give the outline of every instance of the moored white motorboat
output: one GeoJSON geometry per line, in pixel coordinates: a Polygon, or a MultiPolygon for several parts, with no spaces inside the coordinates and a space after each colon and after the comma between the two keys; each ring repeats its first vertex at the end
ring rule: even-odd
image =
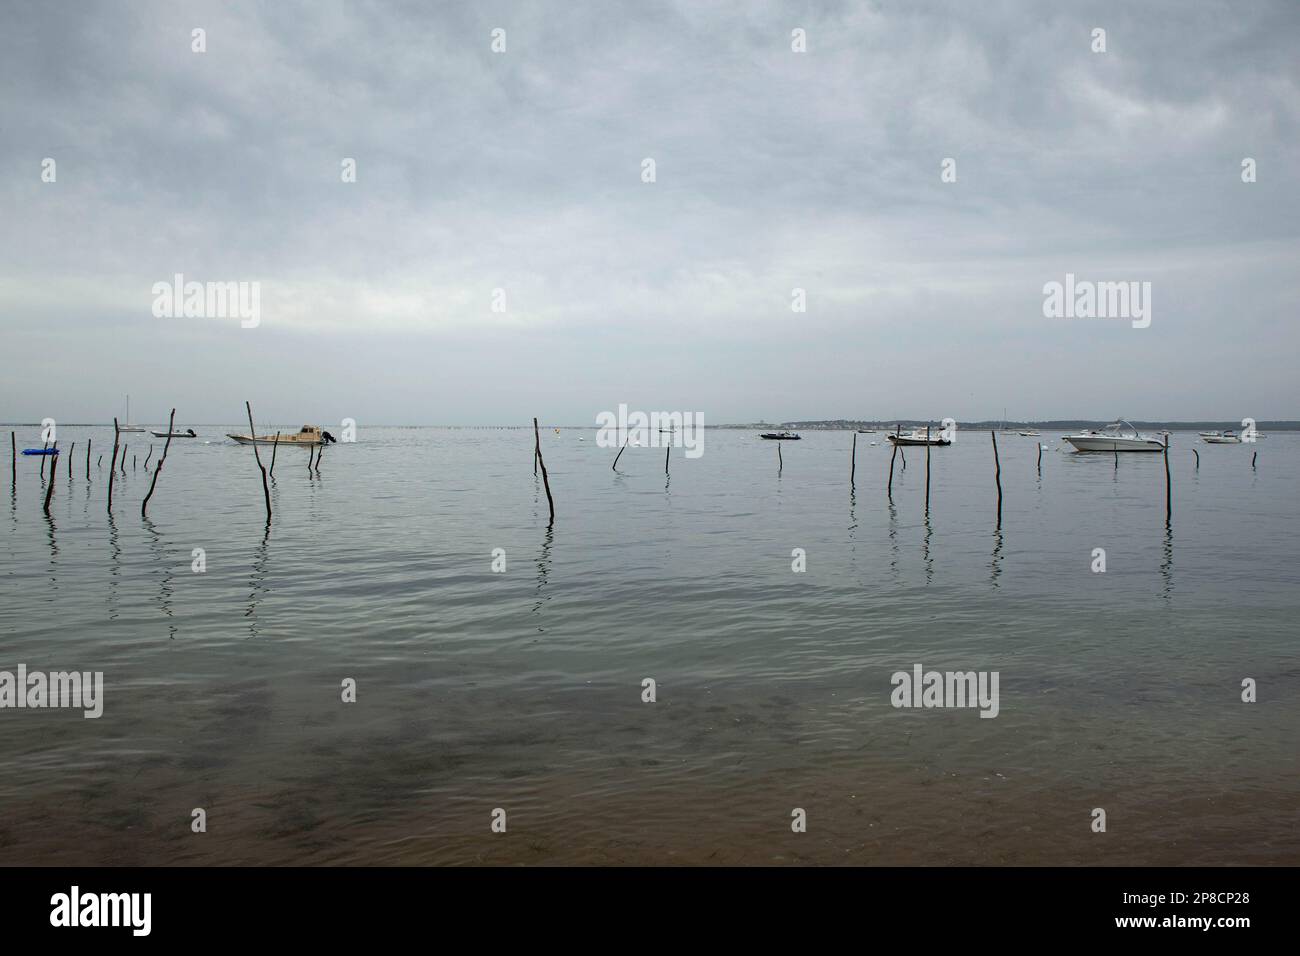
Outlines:
{"type": "Polygon", "coordinates": [[[1077,434],[1064,436],[1064,440],[1073,445],[1078,452],[1118,452],[1122,451],[1155,452],[1164,450],[1166,443],[1159,438],[1139,432],[1131,423],[1121,420],[1101,430],[1086,429],[1077,434]]]}
{"type": "Polygon", "coordinates": [[[937,430],[931,431],[928,437],[925,429],[915,429],[908,433],[896,433],[887,435],[887,439],[896,446],[947,446],[951,444],[950,440],[941,437],[941,432],[937,430]]]}
{"type": "Polygon", "coordinates": [[[1222,432],[1212,432],[1200,433],[1200,437],[1204,442],[1214,444],[1234,444],[1241,443],[1243,439],[1235,432],[1230,430],[1222,432]]]}

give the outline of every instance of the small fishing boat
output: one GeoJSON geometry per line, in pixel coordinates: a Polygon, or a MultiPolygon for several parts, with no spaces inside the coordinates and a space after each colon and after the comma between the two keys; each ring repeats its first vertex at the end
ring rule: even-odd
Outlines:
{"type": "Polygon", "coordinates": [[[32,448],[22,450],[21,454],[25,456],[39,456],[58,455],[61,451],[56,448],[44,448],[40,449],[32,448]]]}
{"type": "Polygon", "coordinates": [[[192,429],[188,429],[184,432],[150,431],[153,436],[159,438],[189,438],[198,437],[192,429]]]}
{"type": "Polygon", "coordinates": [[[858,429],[856,434],[874,434],[878,431],[875,429],[858,429]]]}
{"type": "Polygon", "coordinates": [[[1165,442],[1159,438],[1139,432],[1130,422],[1120,420],[1101,430],[1086,429],[1077,434],[1064,436],[1065,440],[1074,446],[1078,452],[1156,452],[1165,450],[1165,442]]]}
{"type": "Polygon", "coordinates": [[[1039,437],[1040,434],[1039,431],[1032,429],[1028,429],[1017,432],[1022,437],[1039,437]]]}
{"type": "Polygon", "coordinates": [[[1204,442],[1214,444],[1237,444],[1242,442],[1241,438],[1235,431],[1227,430],[1229,431],[1200,433],[1200,437],[1204,442]]]}
{"type": "Polygon", "coordinates": [[[228,437],[241,444],[315,446],[334,441],[333,437],[316,425],[304,425],[298,433],[282,433],[258,436],[252,436],[228,433],[228,437]]]}
{"type": "Polygon", "coordinates": [[[801,436],[796,433],[785,431],[777,432],[761,433],[760,438],[767,440],[801,440],[801,436]]]}
{"type": "Polygon", "coordinates": [[[928,438],[925,430],[915,429],[909,433],[897,433],[887,435],[888,440],[896,446],[950,446],[951,441],[942,437],[939,431],[932,431],[928,438]]]}

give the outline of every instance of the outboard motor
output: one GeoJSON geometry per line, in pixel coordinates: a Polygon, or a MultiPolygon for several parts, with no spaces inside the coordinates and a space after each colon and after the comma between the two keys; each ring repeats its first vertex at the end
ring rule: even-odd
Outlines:
{"type": "Polygon", "coordinates": [[[326,443],[337,443],[337,439],[336,439],[327,431],[322,431],[322,437],[326,443]]]}

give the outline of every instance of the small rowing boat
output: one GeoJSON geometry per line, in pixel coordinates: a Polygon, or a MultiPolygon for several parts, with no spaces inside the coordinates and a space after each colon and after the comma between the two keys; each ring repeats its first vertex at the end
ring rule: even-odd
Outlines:
{"type": "Polygon", "coordinates": [[[782,432],[761,433],[760,438],[767,440],[801,440],[801,436],[795,433],[784,431],[782,432]]]}
{"type": "Polygon", "coordinates": [[[184,432],[150,431],[153,436],[159,438],[189,438],[198,437],[192,429],[188,429],[184,432]]]}
{"type": "Polygon", "coordinates": [[[56,448],[44,448],[40,449],[32,448],[22,450],[21,454],[25,456],[36,456],[57,455],[61,452],[56,448]]]}

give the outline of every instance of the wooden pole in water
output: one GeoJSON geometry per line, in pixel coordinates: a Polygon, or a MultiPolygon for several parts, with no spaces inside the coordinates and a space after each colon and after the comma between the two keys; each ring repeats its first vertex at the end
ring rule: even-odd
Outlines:
{"type": "Polygon", "coordinates": [[[537,417],[534,418],[535,441],[535,460],[540,466],[545,489],[547,495],[550,514],[550,521],[547,528],[552,527],[554,520],[554,508],[552,495],[549,486],[549,481],[548,474],[540,448],[540,434],[537,417]]]}
{"type": "Polygon", "coordinates": [[[16,492],[16,435],[14,431],[11,431],[11,473],[12,487],[16,492]]]}
{"type": "MultiPolygon", "coordinates": [[[[42,455],[40,477],[43,482],[45,474],[46,457],[48,456],[42,455]]],[[[49,447],[49,443],[43,443],[43,450],[48,451],[49,447]]]]}
{"type": "Polygon", "coordinates": [[[250,438],[255,454],[255,460],[261,472],[267,516],[267,524],[270,525],[272,513],[266,469],[261,463],[256,441],[256,433],[251,410],[251,405],[246,399],[246,408],[250,424],[250,438]]]}
{"type": "Polygon", "coordinates": [[[129,442],[122,445],[121,458],[121,463],[122,465],[121,473],[124,477],[126,473],[125,466],[125,462],[127,451],[129,447],[129,442]]]}
{"type": "Polygon", "coordinates": [[[55,479],[57,472],[58,457],[57,441],[53,443],[54,453],[52,456],[50,481],[47,490],[43,509],[45,514],[49,515],[51,500],[55,484],[55,479]]]}
{"type": "Polygon", "coordinates": [[[90,479],[90,461],[92,440],[88,439],[86,451],[86,478],[88,482],[90,479]]]}
{"type": "Polygon", "coordinates": [[[1193,448],[1193,452],[1195,459],[1195,469],[1199,471],[1199,454],[1197,450],[1193,448]]]}
{"type": "Polygon", "coordinates": [[[271,465],[269,471],[270,476],[273,477],[274,469],[276,458],[276,453],[278,449],[278,440],[280,436],[280,432],[277,430],[273,443],[273,453],[271,465]]]}
{"type": "MultiPolygon", "coordinates": [[[[147,472],[148,468],[148,464],[152,454],[153,443],[150,443],[148,453],[144,465],[147,472]]],[[[170,427],[169,429],[169,436],[170,434],[170,427]]]]}
{"type": "MultiPolygon", "coordinates": [[[[112,496],[113,492],[114,478],[116,471],[116,464],[120,431],[118,420],[114,417],[114,443],[112,457],[110,464],[110,474],[107,497],[107,512],[111,515],[112,496]]],[[[102,463],[102,454],[100,458],[102,463]]]]}
{"type": "Polygon", "coordinates": [[[138,456],[132,455],[133,465],[133,471],[138,469],[138,456]]]}
{"type": "Polygon", "coordinates": [[[995,459],[995,482],[997,489],[998,500],[997,503],[997,526],[1000,530],[1002,511],[1002,491],[1000,481],[1000,462],[997,449],[996,432],[991,429],[990,431],[995,459]]]}
{"type": "Polygon", "coordinates": [[[168,435],[160,461],[155,467],[150,487],[142,502],[141,513],[143,519],[147,516],[147,506],[156,486],[157,479],[164,466],[174,428],[174,420],[175,410],[173,407],[169,420],[168,435]]]}
{"type": "Polygon", "coordinates": [[[1171,436],[1166,432],[1164,444],[1163,454],[1166,476],[1166,526],[1169,527],[1171,522],[1172,508],[1172,499],[1170,469],[1168,456],[1169,446],[1171,436]]]}
{"type": "Polygon", "coordinates": [[[1256,466],[1257,452],[1252,453],[1252,469],[1255,470],[1256,466]]]}
{"type": "MultiPolygon", "coordinates": [[[[623,452],[625,450],[630,439],[630,434],[625,440],[625,444],[620,449],[612,465],[612,470],[616,470],[617,463],[623,452]]],[[[534,469],[536,475],[537,460],[537,456],[535,451],[534,462],[534,469]]]]}
{"type": "Polygon", "coordinates": [[[850,479],[851,489],[854,485],[855,481],[856,457],[856,430],[855,430],[852,441],[851,460],[851,470],[850,479]]]}
{"type": "Polygon", "coordinates": [[[665,450],[665,474],[669,475],[669,459],[671,448],[671,436],[665,450]]]}
{"type": "Polygon", "coordinates": [[[1036,442],[1038,446],[1037,453],[1037,471],[1040,478],[1041,476],[1042,442],[1036,438],[1036,442]]]}
{"type": "Polygon", "coordinates": [[[930,466],[931,456],[930,435],[930,425],[927,423],[926,432],[926,474],[925,497],[925,511],[928,515],[930,496],[930,466]]]}
{"type": "Polygon", "coordinates": [[[69,450],[69,456],[68,479],[71,483],[73,477],[71,457],[75,449],[75,440],[69,450]]]}
{"type": "MultiPolygon", "coordinates": [[[[891,459],[889,477],[887,487],[887,497],[892,498],[892,482],[894,471],[894,461],[898,452],[898,445],[896,441],[890,443],[894,446],[891,455],[891,459]]],[[[901,425],[896,427],[896,438],[901,432],[901,425]]]]}
{"type": "Polygon", "coordinates": [[[778,458],[779,464],[778,471],[779,475],[783,468],[783,458],[782,454],[781,443],[779,439],[777,443],[778,451],[778,458]]]}

